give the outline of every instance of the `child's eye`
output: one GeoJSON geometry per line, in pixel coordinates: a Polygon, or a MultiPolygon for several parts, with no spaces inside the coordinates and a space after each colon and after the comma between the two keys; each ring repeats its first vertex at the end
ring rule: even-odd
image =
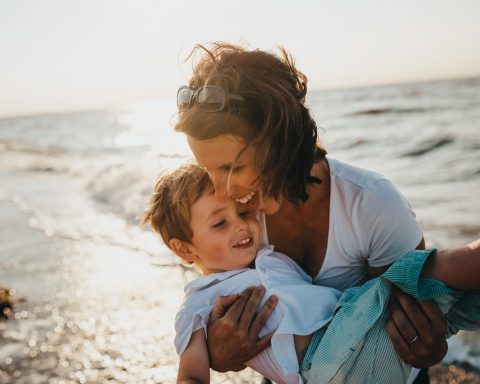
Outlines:
{"type": "Polygon", "coordinates": [[[245,218],[250,217],[251,213],[250,211],[242,211],[244,212],[239,212],[240,217],[241,217],[245,218]]]}
{"type": "Polygon", "coordinates": [[[225,224],[226,220],[222,220],[212,225],[212,228],[220,227],[225,224]]]}

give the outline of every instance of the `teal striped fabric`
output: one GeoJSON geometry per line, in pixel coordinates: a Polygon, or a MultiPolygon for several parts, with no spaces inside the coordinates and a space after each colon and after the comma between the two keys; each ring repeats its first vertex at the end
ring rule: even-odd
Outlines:
{"type": "Polygon", "coordinates": [[[362,285],[345,291],[338,303],[335,315],[330,323],[315,333],[302,363],[301,374],[305,383],[370,383],[374,384],[383,383],[393,384],[407,382],[411,367],[402,361],[395,351],[385,329],[385,324],[389,314],[388,304],[392,283],[419,300],[434,299],[438,304],[448,324],[447,338],[461,330],[480,330],[480,291],[460,292],[451,290],[441,282],[431,279],[420,278],[422,267],[428,257],[434,250],[410,252],[395,263],[381,276],[362,285]]]}

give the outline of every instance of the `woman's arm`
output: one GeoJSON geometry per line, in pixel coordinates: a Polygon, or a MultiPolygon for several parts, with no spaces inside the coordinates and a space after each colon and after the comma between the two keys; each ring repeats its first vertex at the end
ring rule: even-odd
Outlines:
{"type": "Polygon", "coordinates": [[[193,333],[187,347],[181,356],[179,366],[177,378],[177,383],[186,384],[202,384],[210,382],[209,360],[206,340],[203,328],[193,333]]]}
{"type": "MultiPolygon", "coordinates": [[[[415,367],[426,367],[438,363],[443,357],[447,350],[447,346],[444,335],[447,330],[446,325],[440,312],[437,305],[432,301],[422,301],[418,302],[395,287],[392,289],[393,297],[390,307],[392,315],[387,324],[386,329],[397,352],[404,361],[415,367]]],[[[443,282],[452,289],[463,290],[480,289],[480,241],[478,240],[464,247],[440,252],[429,257],[422,271],[422,277],[434,278],[443,282]]]]}
{"type": "Polygon", "coordinates": [[[250,288],[246,290],[238,297],[230,296],[218,298],[209,320],[207,341],[211,368],[218,372],[239,371],[245,368],[244,363],[258,354],[270,345],[271,334],[259,339],[258,335],[275,307],[277,301],[274,295],[270,297],[257,315],[256,311],[265,293],[264,287],[258,287],[254,289],[250,288]]]}
{"type": "Polygon", "coordinates": [[[444,251],[440,251],[434,254],[430,255],[426,262],[421,275],[423,277],[433,278],[442,282],[452,289],[461,291],[476,290],[480,290],[480,239],[463,247],[444,251]]]}

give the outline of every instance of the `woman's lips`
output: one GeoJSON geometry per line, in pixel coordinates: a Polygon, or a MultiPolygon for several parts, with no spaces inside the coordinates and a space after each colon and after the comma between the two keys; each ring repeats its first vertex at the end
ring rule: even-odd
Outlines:
{"type": "Polygon", "coordinates": [[[239,203],[240,203],[246,207],[249,211],[254,211],[258,209],[260,205],[260,200],[258,193],[254,192],[250,192],[249,194],[244,197],[240,199],[234,199],[239,203]]]}
{"type": "Polygon", "coordinates": [[[254,190],[243,197],[239,198],[236,199],[236,201],[242,204],[248,204],[251,199],[255,196],[256,192],[254,190]]]}

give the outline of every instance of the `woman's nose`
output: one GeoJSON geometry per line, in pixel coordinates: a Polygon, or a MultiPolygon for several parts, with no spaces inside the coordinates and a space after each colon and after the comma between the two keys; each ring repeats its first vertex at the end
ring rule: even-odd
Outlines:
{"type": "Polygon", "coordinates": [[[226,190],[224,187],[223,190],[219,189],[220,188],[215,187],[215,197],[217,201],[222,202],[222,203],[227,201],[228,199],[228,195],[226,194],[226,190]]]}
{"type": "Polygon", "coordinates": [[[215,192],[215,197],[217,201],[223,202],[227,201],[228,196],[227,195],[227,189],[226,182],[225,178],[220,176],[221,177],[211,174],[209,174],[211,180],[213,184],[215,192]]]}

